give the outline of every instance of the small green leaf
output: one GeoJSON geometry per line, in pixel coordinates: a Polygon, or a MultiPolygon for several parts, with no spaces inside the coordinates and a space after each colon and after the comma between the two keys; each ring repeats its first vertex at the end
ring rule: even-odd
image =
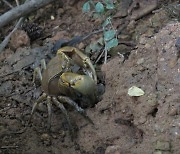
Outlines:
{"type": "Polygon", "coordinates": [[[86,45],[85,52],[87,54],[89,54],[91,51],[91,49],[89,45],[87,47],[86,45]]]}
{"type": "Polygon", "coordinates": [[[144,95],[144,91],[141,89],[135,86],[132,86],[132,87],[128,89],[128,95],[131,96],[140,96],[144,95]]]}
{"type": "Polygon", "coordinates": [[[104,27],[111,23],[111,17],[110,17],[106,18],[106,19],[102,25],[104,27]]]}
{"type": "Polygon", "coordinates": [[[96,12],[101,13],[105,12],[104,11],[104,5],[100,2],[98,2],[95,6],[95,8],[96,12]]]}
{"type": "Polygon", "coordinates": [[[102,37],[97,40],[97,41],[99,44],[103,46],[104,44],[104,38],[102,37]]]}
{"type": "Polygon", "coordinates": [[[93,18],[96,19],[103,17],[98,13],[93,13],[93,18]]]}
{"type": "Polygon", "coordinates": [[[114,30],[107,30],[109,31],[105,31],[104,34],[104,40],[107,41],[108,41],[115,37],[116,33],[116,31],[114,30]]]}
{"type": "Polygon", "coordinates": [[[102,47],[96,43],[91,43],[90,46],[89,46],[92,51],[92,52],[99,51],[100,51],[102,47]]]}
{"type": "Polygon", "coordinates": [[[106,8],[109,9],[114,9],[114,7],[115,7],[113,3],[106,3],[106,8]]]}
{"type": "Polygon", "coordinates": [[[106,43],[106,48],[108,51],[112,48],[118,45],[118,39],[115,38],[111,40],[106,43]]]}
{"type": "Polygon", "coordinates": [[[85,2],[87,3],[84,3],[83,8],[82,7],[83,12],[89,12],[90,10],[90,6],[89,2],[85,2]]]}
{"type": "Polygon", "coordinates": [[[109,3],[113,0],[105,0],[105,3],[109,3]]]}

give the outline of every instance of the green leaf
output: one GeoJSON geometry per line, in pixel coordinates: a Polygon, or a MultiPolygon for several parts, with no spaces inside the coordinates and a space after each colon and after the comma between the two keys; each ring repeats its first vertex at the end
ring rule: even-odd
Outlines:
{"type": "Polygon", "coordinates": [[[140,96],[144,95],[144,91],[141,89],[135,86],[132,86],[132,87],[128,89],[128,95],[131,96],[140,96]]]}
{"type": "Polygon", "coordinates": [[[100,51],[102,47],[96,43],[91,43],[89,46],[92,51],[92,52],[99,51],[100,51]]]}
{"type": "Polygon", "coordinates": [[[112,0],[105,0],[106,8],[109,9],[114,9],[115,8],[114,4],[112,0]]]}
{"type": "Polygon", "coordinates": [[[112,0],[105,0],[105,3],[111,3],[112,0]]]}
{"type": "Polygon", "coordinates": [[[104,38],[102,37],[97,40],[97,41],[99,44],[103,46],[104,44],[104,38]]]}
{"type": "Polygon", "coordinates": [[[90,6],[89,2],[85,2],[87,3],[84,3],[83,8],[82,7],[83,12],[89,12],[90,10],[90,6]]]}
{"type": "Polygon", "coordinates": [[[109,31],[105,31],[104,34],[104,40],[107,41],[108,41],[115,37],[116,33],[116,31],[114,30],[107,30],[109,31]]]}
{"type": "Polygon", "coordinates": [[[111,40],[106,43],[106,48],[108,51],[112,48],[118,45],[118,39],[115,38],[111,40]]]}
{"type": "Polygon", "coordinates": [[[106,19],[102,25],[104,27],[111,23],[111,17],[110,17],[106,18],[106,19]]]}
{"type": "Polygon", "coordinates": [[[115,7],[113,3],[106,3],[106,8],[109,9],[114,9],[115,7]]]}
{"type": "Polygon", "coordinates": [[[98,13],[93,13],[93,18],[96,19],[103,17],[98,13]]]}
{"type": "Polygon", "coordinates": [[[91,51],[90,45],[88,45],[87,47],[86,45],[85,52],[87,54],[89,54],[91,51]]]}
{"type": "Polygon", "coordinates": [[[101,13],[105,12],[104,11],[104,5],[100,2],[98,2],[95,6],[95,8],[96,12],[101,13]]]}

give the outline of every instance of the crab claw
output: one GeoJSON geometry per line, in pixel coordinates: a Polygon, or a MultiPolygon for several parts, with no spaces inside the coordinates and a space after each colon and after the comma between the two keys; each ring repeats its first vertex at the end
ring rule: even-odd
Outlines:
{"type": "Polygon", "coordinates": [[[93,65],[89,57],[87,56],[78,49],[74,47],[73,47],[68,46],[64,47],[60,49],[57,51],[57,55],[59,55],[59,56],[63,53],[67,54],[68,56],[72,58],[75,62],[76,63],[80,66],[82,66],[90,77],[92,77],[96,85],[97,83],[97,76],[93,65]]]}
{"type": "Polygon", "coordinates": [[[90,58],[86,56],[86,57],[83,61],[85,67],[87,68],[88,68],[88,73],[90,73],[92,72],[92,75],[95,83],[97,84],[97,77],[93,64],[91,62],[90,58]],[[87,67],[87,66],[88,66],[89,67],[87,67]],[[91,72],[89,72],[89,71],[90,71],[91,72]]]}
{"type": "Polygon", "coordinates": [[[96,84],[95,84],[93,79],[90,77],[86,75],[82,75],[70,72],[66,72],[64,73],[60,76],[60,79],[62,80],[59,80],[63,82],[59,83],[64,86],[72,88],[77,92],[81,94],[92,101],[93,102],[95,103],[97,101],[96,90],[96,84]]]}

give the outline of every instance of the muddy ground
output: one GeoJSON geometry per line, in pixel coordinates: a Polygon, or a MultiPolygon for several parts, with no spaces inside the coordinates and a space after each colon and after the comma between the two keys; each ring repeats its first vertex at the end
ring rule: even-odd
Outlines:
{"type": "MultiPolygon", "coordinates": [[[[51,53],[52,41],[64,38],[70,38],[77,35],[84,34],[99,26],[99,20],[91,20],[86,16],[82,16],[81,8],[84,2],[81,1],[76,4],[67,4],[62,7],[62,4],[47,7],[47,15],[52,13],[55,17],[55,21],[47,18],[45,23],[40,20],[39,14],[35,14],[35,21],[41,25],[46,25],[43,38],[30,44],[27,40],[25,47],[13,46],[16,42],[11,41],[11,43],[5,51],[0,56],[0,116],[0,153],[5,154],[100,154],[123,154],[127,153],[138,154],[144,153],[151,154],[180,154],[180,68],[179,50],[175,45],[177,39],[180,35],[180,24],[176,18],[172,18],[161,5],[152,13],[141,18],[134,25],[134,21],[128,24],[128,28],[121,33],[120,38],[125,41],[131,41],[136,42],[136,46],[129,46],[125,44],[120,44],[110,53],[110,57],[107,64],[100,65],[105,78],[105,92],[102,97],[102,100],[95,105],[95,107],[86,109],[88,116],[93,120],[94,124],[93,126],[73,110],[69,108],[69,114],[77,129],[77,138],[72,142],[67,127],[67,123],[60,110],[53,106],[52,124],[50,133],[47,129],[47,110],[44,104],[40,106],[34,116],[30,125],[24,130],[29,118],[33,103],[41,94],[40,82],[32,83],[32,79],[33,69],[40,64],[40,60],[44,58],[48,62],[56,53],[51,53]],[[137,86],[145,92],[144,96],[136,97],[130,97],[128,94],[128,89],[133,86],[137,86]],[[54,12],[49,12],[53,7],[56,8],[54,12]]],[[[84,49],[86,45],[95,40],[102,34],[98,34],[78,45],[79,48],[84,49]]],[[[118,28],[122,23],[119,13],[114,20],[113,24],[118,28]]],[[[40,13],[45,13],[43,8],[40,13]]],[[[1,31],[2,36],[6,33],[1,31]]]]}

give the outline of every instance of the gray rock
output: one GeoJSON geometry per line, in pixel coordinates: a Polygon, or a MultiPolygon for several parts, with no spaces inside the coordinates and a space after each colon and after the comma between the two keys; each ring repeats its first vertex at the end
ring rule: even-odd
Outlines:
{"type": "Polygon", "coordinates": [[[170,151],[170,143],[167,141],[157,141],[156,146],[156,150],[169,151],[170,151]]]}

